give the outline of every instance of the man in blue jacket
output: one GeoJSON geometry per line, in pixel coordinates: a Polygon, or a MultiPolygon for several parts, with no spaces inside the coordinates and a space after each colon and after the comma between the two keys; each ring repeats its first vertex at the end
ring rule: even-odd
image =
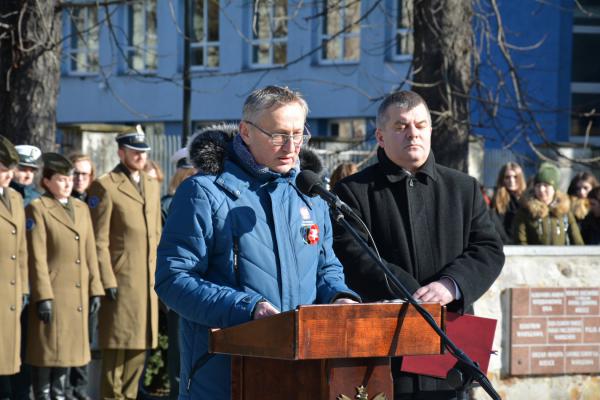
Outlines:
{"type": "Polygon", "coordinates": [[[300,94],[283,87],[270,86],[255,91],[246,99],[238,133],[235,126],[215,126],[204,130],[191,137],[188,147],[190,160],[200,172],[184,181],[175,194],[158,250],[155,288],[162,301],[181,316],[181,374],[180,399],[230,399],[230,357],[218,354],[201,366],[197,362],[207,353],[209,328],[224,328],[293,309],[302,304],[323,303],[352,303],[360,298],[346,286],[341,264],[332,250],[332,229],[327,206],[322,199],[305,197],[294,185],[299,168],[298,153],[311,137],[305,125],[308,108],[300,94]]]}

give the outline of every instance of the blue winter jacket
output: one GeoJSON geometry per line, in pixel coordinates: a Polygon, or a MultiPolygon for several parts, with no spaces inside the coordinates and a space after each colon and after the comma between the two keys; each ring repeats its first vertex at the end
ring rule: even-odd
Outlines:
{"type": "Polygon", "coordinates": [[[188,386],[191,370],[195,362],[207,352],[209,328],[223,328],[250,321],[252,312],[257,302],[264,298],[281,311],[291,310],[302,304],[329,303],[341,294],[359,299],[345,284],[342,266],[332,250],[332,229],[327,206],[320,198],[309,198],[300,193],[295,186],[295,169],[287,177],[275,173],[257,174],[234,154],[230,143],[226,148],[227,157],[218,173],[210,174],[200,173],[184,181],[176,192],[159,246],[155,288],[162,301],[181,316],[180,335],[181,367],[180,399],[230,399],[230,356],[216,355],[194,373],[188,386]],[[306,234],[313,223],[318,226],[320,238],[316,244],[310,244],[306,234]]]}

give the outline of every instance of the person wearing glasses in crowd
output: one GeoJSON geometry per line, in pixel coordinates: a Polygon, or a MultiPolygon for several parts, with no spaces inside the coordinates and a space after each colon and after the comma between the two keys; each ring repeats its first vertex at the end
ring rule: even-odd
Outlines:
{"type": "Polygon", "coordinates": [[[69,156],[69,159],[72,163],[74,167],[73,176],[73,188],[71,196],[85,202],[87,198],[87,190],[95,178],[95,174],[96,168],[90,156],[86,154],[79,153],[75,153],[69,156]]]}
{"type": "Polygon", "coordinates": [[[188,146],[190,160],[200,172],[181,183],[172,202],[158,251],[155,289],[164,303],[180,315],[181,367],[180,399],[230,399],[230,356],[216,355],[203,364],[197,361],[206,359],[209,329],[213,327],[227,327],[294,309],[301,304],[324,303],[353,303],[360,299],[345,283],[341,265],[332,249],[332,229],[327,204],[320,198],[307,198],[296,189],[295,182],[299,169],[299,151],[311,137],[305,125],[308,108],[301,94],[285,87],[269,86],[251,93],[244,103],[242,120],[238,130],[233,125],[219,125],[206,128],[192,137],[188,146]]]}

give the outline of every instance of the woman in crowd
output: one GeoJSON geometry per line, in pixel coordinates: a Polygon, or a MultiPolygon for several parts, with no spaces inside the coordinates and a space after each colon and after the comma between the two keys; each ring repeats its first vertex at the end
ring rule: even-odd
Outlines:
{"type": "Polygon", "coordinates": [[[521,202],[522,206],[517,213],[514,219],[514,239],[517,244],[528,245],[584,245],[577,222],[570,210],[570,201],[566,194],[557,190],[560,177],[558,169],[554,165],[543,163],[535,176],[533,189],[525,193],[521,202]]]}
{"type": "Polygon", "coordinates": [[[496,228],[502,239],[505,245],[512,243],[513,221],[516,214],[519,208],[519,200],[526,189],[526,180],[522,169],[520,165],[514,162],[508,162],[501,168],[496,181],[496,189],[492,201],[492,218],[495,222],[496,228]]]}
{"type": "Polygon", "coordinates": [[[352,162],[345,162],[337,165],[333,171],[330,178],[330,187],[333,188],[338,181],[348,176],[358,172],[358,168],[356,164],[352,162]]]}
{"type": "Polygon", "coordinates": [[[579,226],[581,229],[581,223],[585,218],[589,211],[588,193],[594,188],[599,186],[599,182],[594,175],[588,172],[579,172],[572,179],[568,188],[567,193],[570,197],[571,205],[571,210],[576,219],[579,226]]]}
{"type": "Polygon", "coordinates": [[[595,245],[600,244],[600,186],[597,186],[588,193],[589,207],[589,212],[581,224],[581,231],[583,239],[586,244],[595,245]]]}
{"type": "Polygon", "coordinates": [[[73,165],[69,160],[57,153],[47,153],[42,156],[44,165],[42,175],[42,186],[46,191],[43,196],[33,201],[26,209],[26,221],[30,285],[32,306],[29,310],[29,328],[28,332],[26,362],[33,366],[32,379],[35,399],[65,399],[65,387],[68,368],[87,364],[90,360],[88,315],[97,312],[100,306],[100,298],[104,293],[99,274],[93,229],[90,214],[86,204],[70,196],[73,184],[73,165]]]}

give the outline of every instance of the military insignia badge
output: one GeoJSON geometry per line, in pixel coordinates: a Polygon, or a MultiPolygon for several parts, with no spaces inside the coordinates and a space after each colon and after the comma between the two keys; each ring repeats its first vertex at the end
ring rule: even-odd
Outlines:
{"type": "Polygon", "coordinates": [[[26,223],[26,229],[27,231],[31,231],[35,226],[35,221],[31,218],[27,218],[26,223]]]}
{"type": "Polygon", "coordinates": [[[319,241],[320,238],[319,233],[319,228],[317,224],[311,223],[313,224],[307,225],[303,225],[302,230],[302,235],[305,242],[310,245],[316,245],[319,241]]]}
{"type": "Polygon", "coordinates": [[[96,196],[91,196],[88,200],[88,206],[91,208],[96,208],[100,202],[99,198],[96,196]]]}

